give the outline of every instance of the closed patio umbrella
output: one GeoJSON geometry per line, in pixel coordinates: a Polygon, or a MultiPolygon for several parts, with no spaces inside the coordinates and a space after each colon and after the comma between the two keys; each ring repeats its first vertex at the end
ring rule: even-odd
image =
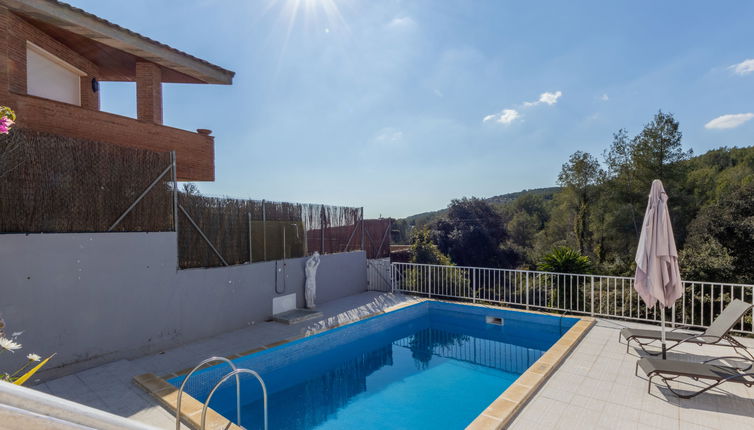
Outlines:
{"type": "Polygon", "coordinates": [[[640,238],[635,260],[637,265],[635,275],[635,288],[642,299],[650,309],[659,302],[661,309],[662,333],[661,337],[662,347],[662,358],[666,359],[665,318],[665,308],[673,306],[676,300],[682,296],[683,291],[678,262],[678,255],[667,205],[668,197],[660,180],[653,180],[641,232],[640,238]]]}

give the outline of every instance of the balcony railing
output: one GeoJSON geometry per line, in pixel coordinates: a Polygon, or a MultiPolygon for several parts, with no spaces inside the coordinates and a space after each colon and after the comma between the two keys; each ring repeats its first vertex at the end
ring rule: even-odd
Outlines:
{"type": "MultiPolygon", "coordinates": [[[[390,273],[391,291],[437,298],[443,298],[503,305],[530,309],[659,323],[661,318],[659,306],[650,309],[643,302],[634,288],[634,278],[624,277],[486,268],[430,265],[406,263],[392,263],[390,273]]],[[[710,282],[683,281],[684,293],[673,307],[665,310],[667,324],[672,327],[685,326],[700,328],[707,327],[720,313],[731,300],[738,299],[754,304],[754,285],[710,282]]],[[[734,328],[734,332],[754,334],[752,323],[754,310],[750,310],[734,328]]]]}

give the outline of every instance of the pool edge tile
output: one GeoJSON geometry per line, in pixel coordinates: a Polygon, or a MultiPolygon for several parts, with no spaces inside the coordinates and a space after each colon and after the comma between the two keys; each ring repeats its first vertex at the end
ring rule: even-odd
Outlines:
{"type": "MultiPolygon", "coordinates": [[[[177,410],[177,393],[178,389],[163,379],[151,373],[147,373],[140,375],[134,376],[133,379],[134,384],[140,387],[157,400],[160,405],[175,415],[177,410]]],[[[192,429],[197,430],[200,428],[200,416],[203,405],[190,395],[184,392],[182,396],[182,403],[181,407],[182,423],[192,429]]],[[[207,408],[206,429],[242,430],[242,428],[231,422],[211,408],[207,408]]]]}
{"type": "MultiPolygon", "coordinates": [[[[536,394],[539,390],[565,360],[587,333],[596,324],[596,319],[589,317],[579,317],[579,321],[573,326],[541,357],[536,361],[510,386],[478,416],[472,422],[466,429],[479,430],[493,430],[503,429],[510,425],[521,410],[536,394]]],[[[533,313],[542,313],[534,311],[533,313]]]]}

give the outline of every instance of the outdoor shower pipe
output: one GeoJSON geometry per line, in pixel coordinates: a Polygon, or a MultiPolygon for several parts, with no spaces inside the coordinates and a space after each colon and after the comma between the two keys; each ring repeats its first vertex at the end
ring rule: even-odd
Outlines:
{"type": "MultiPolygon", "coordinates": [[[[278,291],[278,276],[279,270],[276,262],[275,275],[275,290],[276,294],[281,294],[285,293],[286,289],[286,267],[287,269],[286,260],[286,229],[284,224],[282,229],[283,247],[283,259],[282,257],[283,265],[283,287],[282,291],[278,291]]],[[[290,224],[295,227],[296,233],[296,239],[300,238],[299,233],[298,225],[294,223],[290,224]]]]}
{"type": "MultiPolygon", "coordinates": [[[[263,395],[264,425],[264,430],[268,430],[268,418],[267,395],[266,385],[260,375],[256,372],[249,369],[241,368],[228,373],[214,386],[205,402],[202,410],[200,430],[205,430],[206,412],[212,397],[218,388],[231,377],[235,376],[237,379],[239,374],[243,373],[250,374],[256,377],[262,387],[263,395]]],[[[239,417],[238,425],[241,426],[239,417]]]]}
{"type": "MultiPolygon", "coordinates": [[[[176,414],[176,430],[180,430],[181,402],[182,395],[186,384],[189,378],[201,367],[206,364],[219,361],[227,363],[234,371],[238,369],[233,362],[224,357],[213,356],[203,361],[190,371],[181,383],[177,397],[176,406],[177,411],[176,414]]],[[[238,425],[240,426],[241,415],[240,400],[240,380],[238,376],[236,376],[237,398],[237,415],[238,425]]]]}

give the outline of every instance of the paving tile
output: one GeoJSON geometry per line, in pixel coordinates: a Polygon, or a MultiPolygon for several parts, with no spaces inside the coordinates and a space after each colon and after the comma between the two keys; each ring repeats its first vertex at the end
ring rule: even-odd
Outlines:
{"type": "Polygon", "coordinates": [[[592,397],[581,394],[576,394],[570,402],[570,406],[571,405],[577,406],[590,411],[595,414],[600,414],[605,406],[606,402],[596,399],[592,397]]]}
{"type": "MultiPolygon", "coordinates": [[[[638,377],[634,375],[636,361],[642,356],[632,346],[626,354],[625,345],[617,342],[617,333],[622,326],[647,327],[641,324],[600,319],[569,357],[542,387],[513,423],[512,428],[520,420],[526,423],[538,423],[548,420],[548,425],[529,428],[582,428],[627,429],[701,429],[732,430],[740,428],[754,428],[754,389],[738,384],[727,387],[723,390],[713,390],[692,400],[681,400],[669,393],[666,388],[653,384],[648,395],[646,378],[640,371],[638,377]],[[548,404],[539,402],[540,399],[567,404],[568,408],[551,413],[548,404]],[[601,408],[601,413],[593,414],[597,419],[581,417],[578,413],[601,408]]],[[[730,355],[730,351],[720,347],[700,348],[693,345],[683,346],[668,358],[699,361],[716,356],[730,355]]],[[[754,339],[741,339],[744,343],[754,346],[754,339]]],[[[680,384],[683,389],[693,388],[693,384],[680,384]]]]}
{"type": "Polygon", "coordinates": [[[564,411],[570,407],[570,405],[564,402],[543,398],[539,398],[547,401],[544,405],[538,404],[532,404],[532,410],[539,411],[539,418],[537,422],[540,428],[554,428],[560,420],[560,418],[564,411]]]}

